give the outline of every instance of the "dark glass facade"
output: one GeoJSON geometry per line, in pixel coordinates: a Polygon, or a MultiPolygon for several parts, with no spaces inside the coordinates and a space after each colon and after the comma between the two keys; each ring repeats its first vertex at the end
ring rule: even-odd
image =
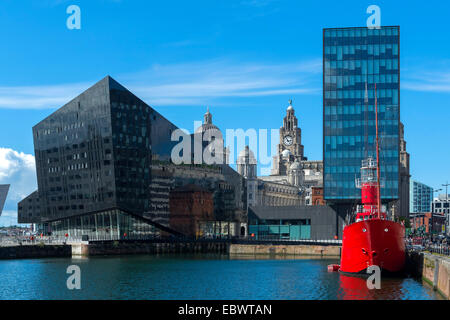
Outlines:
{"type": "Polygon", "coordinates": [[[51,230],[52,239],[65,239],[67,234],[71,241],[83,240],[84,239],[91,241],[122,240],[140,240],[151,239],[161,235],[160,230],[154,226],[148,223],[139,217],[128,214],[116,209],[86,215],[66,218],[46,223],[41,231],[46,233],[51,230]]]}
{"type": "Polygon", "coordinates": [[[110,77],[106,77],[42,121],[33,128],[40,206],[40,215],[43,221],[49,221],[117,208],[142,216],[151,209],[150,189],[152,160],[169,161],[172,145],[170,140],[171,132],[177,128],[154,110],[110,77]]]}
{"type": "MultiPolygon", "coordinates": [[[[158,236],[161,231],[175,235],[180,234],[169,227],[170,214],[169,197],[172,189],[187,184],[201,185],[214,193],[214,217],[223,221],[243,220],[243,208],[246,208],[245,181],[237,172],[227,165],[184,164],[176,165],[171,162],[172,149],[180,141],[172,141],[171,136],[177,127],[110,77],[106,77],[33,127],[38,186],[38,190],[18,203],[18,222],[39,224],[39,231],[52,237],[78,240],[84,236],[92,240],[141,239],[158,236]]],[[[190,139],[190,135],[186,134],[185,138],[190,139]]]]}
{"type": "Polygon", "coordinates": [[[18,207],[18,223],[39,223],[41,220],[40,211],[41,213],[40,204],[40,198],[37,190],[26,197],[26,198],[19,202],[18,207]]]}
{"type": "Polygon", "coordinates": [[[399,56],[400,34],[400,27],[382,27],[378,29],[358,28],[336,28],[323,30],[323,133],[324,181],[324,198],[332,202],[346,201],[360,199],[360,190],[355,187],[355,177],[359,177],[361,161],[368,156],[375,157],[375,83],[377,86],[378,110],[378,119],[380,139],[380,157],[381,177],[384,182],[381,195],[384,200],[397,199],[399,192],[399,131],[400,109],[400,60],[399,56]]]}
{"type": "Polygon", "coordinates": [[[4,205],[9,188],[9,185],[0,185],[0,215],[1,215],[4,205]]]}

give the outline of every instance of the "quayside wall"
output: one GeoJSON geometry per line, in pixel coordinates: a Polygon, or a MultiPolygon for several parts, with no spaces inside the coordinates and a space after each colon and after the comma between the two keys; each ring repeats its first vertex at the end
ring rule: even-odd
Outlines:
{"type": "Polygon", "coordinates": [[[0,247],[0,259],[21,259],[36,258],[59,257],[71,257],[72,253],[71,245],[18,245],[16,246],[8,246],[0,247]]]}
{"type": "Polygon", "coordinates": [[[287,244],[278,242],[265,243],[257,242],[247,243],[228,241],[171,241],[167,242],[161,241],[98,241],[92,242],[71,243],[66,245],[62,244],[48,244],[20,245],[4,247],[0,247],[0,259],[42,258],[55,257],[118,255],[147,254],[196,254],[200,253],[219,254],[226,254],[235,256],[264,255],[289,256],[328,256],[336,257],[340,255],[340,246],[335,244],[303,244],[291,243],[287,244]]]}
{"type": "Polygon", "coordinates": [[[435,254],[418,252],[408,252],[407,259],[407,271],[414,276],[420,277],[429,284],[444,297],[450,300],[450,257],[443,256],[435,254]]]}
{"type": "Polygon", "coordinates": [[[232,255],[237,255],[241,254],[246,255],[256,255],[260,254],[265,255],[295,255],[299,256],[303,255],[316,256],[331,256],[335,257],[340,256],[341,246],[335,245],[281,245],[259,244],[231,244],[228,252],[232,255]]]}
{"type": "Polygon", "coordinates": [[[253,255],[257,254],[268,255],[304,255],[327,256],[340,256],[340,246],[336,245],[331,245],[279,244],[275,243],[263,244],[244,244],[228,242],[167,242],[138,242],[128,241],[124,242],[114,241],[105,241],[103,242],[94,242],[86,244],[72,244],[72,255],[79,256],[112,255],[135,254],[189,253],[209,253],[239,255],[253,255]]]}
{"type": "Polygon", "coordinates": [[[192,253],[205,253],[228,254],[228,244],[224,242],[154,242],[128,241],[124,242],[120,241],[103,241],[101,242],[94,242],[87,244],[72,244],[72,256],[87,256],[110,255],[148,254],[181,253],[179,254],[192,253]]]}

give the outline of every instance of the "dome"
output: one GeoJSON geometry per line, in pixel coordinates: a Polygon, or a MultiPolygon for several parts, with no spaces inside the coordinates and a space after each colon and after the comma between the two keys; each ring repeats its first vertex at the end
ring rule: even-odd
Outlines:
{"type": "Polygon", "coordinates": [[[217,130],[221,133],[219,128],[213,124],[211,123],[207,123],[209,124],[203,124],[195,130],[195,133],[203,133],[209,130],[217,130]]]}
{"type": "Polygon", "coordinates": [[[253,152],[250,150],[248,146],[246,146],[239,154],[237,161],[237,164],[257,164],[257,162],[253,152]]]}
{"type": "Polygon", "coordinates": [[[209,111],[208,107],[207,110],[205,114],[204,115],[204,123],[199,127],[195,130],[195,134],[201,133],[202,135],[207,131],[211,131],[209,130],[216,131],[217,129],[217,132],[212,132],[212,136],[216,138],[223,138],[222,134],[220,130],[217,126],[212,123],[212,115],[209,111]]]}
{"type": "Polygon", "coordinates": [[[287,149],[286,149],[282,151],[282,157],[286,158],[292,155],[291,152],[287,149]]]}

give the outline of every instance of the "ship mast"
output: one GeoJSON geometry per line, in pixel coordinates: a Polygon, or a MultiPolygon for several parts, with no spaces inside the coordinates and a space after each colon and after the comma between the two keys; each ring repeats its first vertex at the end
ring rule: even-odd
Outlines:
{"type": "Polygon", "coordinates": [[[381,211],[380,213],[381,207],[381,201],[380,178],[380,174],[379,153],[379,145],[378,124],[378,117],[377,96],[377,87],[375,82],[375,112],[376,132],[376,147],[377,167],[377,205],[378,217],[380,220],[381,216],[381,211]]]}

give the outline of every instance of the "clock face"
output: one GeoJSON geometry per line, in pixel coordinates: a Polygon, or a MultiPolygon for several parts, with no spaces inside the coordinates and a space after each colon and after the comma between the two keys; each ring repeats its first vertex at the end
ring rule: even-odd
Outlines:
{"type": "Polygon", "coordinates": [[[293,141],[293,139],[290,135],[286,135],[285,137],[284,135],[283,142],[286,146],[288,146],[292,145],[293,141]]]}

